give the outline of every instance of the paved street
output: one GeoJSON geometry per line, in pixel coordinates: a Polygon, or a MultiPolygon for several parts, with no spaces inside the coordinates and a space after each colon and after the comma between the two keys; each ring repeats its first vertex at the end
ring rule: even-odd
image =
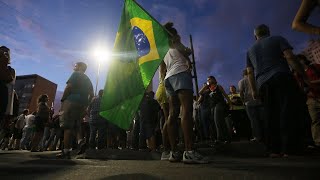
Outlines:
{"type": "Polygon", "coordinates": [[[159,154],[152,154],[144,152],[125,150],[116,150],[100,152],[88,152],[86,158],[96,158],[100,157],[100,160],[96,159],[83,159],[59,160],[55,159],[56,152],[49,152],[33,153],[25,151],[0,151],[0,175],[1,179],[193,179],[238,180],[252,179],[256,180],[263,179],[270,180],[285,179],[296,180],[300,179],[307,180],[314,180],[319,179],[320,161],[320,156],[316,155],[303,157],[299,156],[293,156],[287,159],[274,159],[252,156],[245,157],[239,151],[239,155],[228,153],[223,153],[215,152],[209,148],[202,148],[201,152],[209,156],[211,163],[204,165],[187,165],[180,163],[172,163],[155,160],[160,157],[159,154]],[[131,159],[129,160],[118,160],[120,159],[131,159]]]}

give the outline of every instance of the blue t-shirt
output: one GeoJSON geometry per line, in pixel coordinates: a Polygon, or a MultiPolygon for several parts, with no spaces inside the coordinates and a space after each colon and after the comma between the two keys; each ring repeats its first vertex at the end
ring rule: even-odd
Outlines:
{"type": "Polygon", "coordinates": [[[247,53],[247,67],[251,67],[254,69],[255,77],[257,84],[258,89],[267,81],[273,76],[278,73],[291,73],[289,66],[284,56],[283,52],[288,49],[292,49],[292,48],[286,39],[280,36],[268,36],[270,37],[265,37],[256,41],[256,43],[251,47],[247,53]]]}
{"type": "Polygon", "coordinates": [[[71,84],[71,89],[72,89],[70,94],[66,99],[72,102],[78,103],[84,105],[88,105],[88,99],[90,91],[92,91],[93,87],[91,82],[87,75],[83,73],[75,71],[68,80],[68,81],[66,82],[71,84]]]}

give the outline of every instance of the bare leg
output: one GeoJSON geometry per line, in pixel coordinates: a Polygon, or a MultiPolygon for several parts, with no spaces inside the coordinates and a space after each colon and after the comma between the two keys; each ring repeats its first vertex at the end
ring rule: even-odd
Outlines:
{"type": "Polygon", "coordinates": [[[13,148],[14,142],[14,140],[12,136],[9,140],[8,149],[13,149],[14,147],[13,148]]]}
{"type": "Polygon", "coordinates": [[[167,103],[165,103],[161,106],[164,114],[164,118],[165,122],[163,127],[162,138],[165,152],[166,150],[167,152],[170,148],[170,144],[168,135],[167,124],[169,113],[169,104],[167,103]]]}
{"type": "Polygon", "coordinates": [[[188,90],[180,90],[178,94],[182,109],[181,110],[182,117],[181,120],[181,126],[183,131],[185,144],[185,150],[188,151],[192,150],[193,140],[193,130],[192,132],[193,126],[192,114],[193,112],[193,98],[192,91],[188,90]]]}
{"type": "Polygon", "coordinates": [[[177,122],[178,114],[179,116],[179,111],[177,107],[176,106],[178,103],[178,97],[176,96],[170,96],[169,99],[169,114],[168,119],[166,123],[167,133],[168,133],[169,141],[171,146],[171,150],[174,151],[176,151],[177,146],[176,142],[177,132],[176,126],[175,126],[177,122]]]}
{"type": "Polygon", "coordinates": [[[155,151],[156,150],[156,146],[155,137],[153,136],[148,139],[146,141],[148,147],[151,151],[155,151]]]}

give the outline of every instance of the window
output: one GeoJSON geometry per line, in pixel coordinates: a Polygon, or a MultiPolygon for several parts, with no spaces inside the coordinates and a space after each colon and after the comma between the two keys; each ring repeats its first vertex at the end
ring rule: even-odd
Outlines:
{"type": "Polygon", "coordinates": [[[27,98],[32,96],[32,93],[23,93],[22,96],[22,98],[27,98]]]}
{"type": "Polygon", "coordinates": [[[26,89],[30,89],[34,87],[34,84],[27,84],[23,87],[26,89]]]}

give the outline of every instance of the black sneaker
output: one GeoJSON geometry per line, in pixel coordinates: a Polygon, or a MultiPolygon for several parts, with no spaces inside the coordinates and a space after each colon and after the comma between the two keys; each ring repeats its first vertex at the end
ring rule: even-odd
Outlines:
{"type": "Polygon", "coordinates": [[[170,151],[170,155],[169,160],[171,162],[180,162],[182,159],[182,153],[179,151],[174,151],[176,152],[170,151]]]}
{"type": "Polygon", "coordinates": [[[56,155],[56,158],[61,159],[71,159],[70,151],[66,153],[62,150],[62,152],[56,155]]]}
{"type": "Polygon", "coordinates": [[[78,151],[77,155],[81,155],[81,154],[85,153],[85,152],[87,148],[87,144],[83,141],[81,143],[80,141],[79,148],[79,153],[78,151]]]}

